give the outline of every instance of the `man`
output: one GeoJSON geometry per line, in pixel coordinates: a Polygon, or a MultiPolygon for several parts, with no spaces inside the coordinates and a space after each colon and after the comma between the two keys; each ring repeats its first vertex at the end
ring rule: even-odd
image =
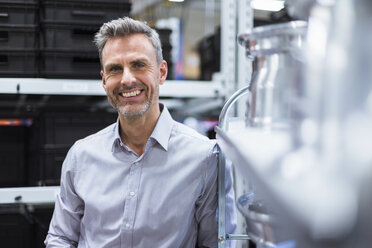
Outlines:
{"type": "Polygon", "coordinates": [[[159,103],[159,85],[164,83],[167,75],[167,64],[162,57],[161,44],[157,33],[143,23],[126,17],[104,24],[94,38],[99,51],[102,67],[101,73],[103,86],[107,94],[109,102],[118,112],[119,117],[116,123],[94,134],[76,142],[69,151],[63,165],[60,192],[57,197],[53,216],[45,243],[49,247],[88,247],[92,248],[105,247],[138,247],[143,248],[158,247],[217,247],[217,224],[216,219],[217,193],[217,175],[215,143],[200,135],[191,129],[173,120],[165,106],[159,103]]]}

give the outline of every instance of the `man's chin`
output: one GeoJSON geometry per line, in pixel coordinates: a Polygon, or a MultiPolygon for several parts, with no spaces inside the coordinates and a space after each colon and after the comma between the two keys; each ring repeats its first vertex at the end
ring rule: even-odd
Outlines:
{"type": "Polygon", "coordinates": [[[117,111],[124,117],[128,119],[136,119],[141,117],[147,112],[148,108],[127,108],[128,106],[125,107],[117,109],[119,110],[117,111]]]}

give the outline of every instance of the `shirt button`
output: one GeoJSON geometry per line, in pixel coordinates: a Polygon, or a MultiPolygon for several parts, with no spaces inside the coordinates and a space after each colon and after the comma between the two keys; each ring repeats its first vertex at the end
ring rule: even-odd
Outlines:
{"type": "Polygon", "coordinates": [[[130,192],[129,194],[130,196],[134,196],[135,194],[135,192],[130,192]]]}
{"type": "Polygon", "coordinates": [[[125,226],[128,230],[130,228],[130,224],[128,223],[126,223],[125,226]]]}

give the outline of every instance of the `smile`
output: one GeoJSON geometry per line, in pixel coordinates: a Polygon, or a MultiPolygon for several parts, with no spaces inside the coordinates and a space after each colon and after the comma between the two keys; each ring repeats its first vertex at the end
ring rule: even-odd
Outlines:
{"type": "Polygon", "coordinates": [[[142,92],[139,90],[134,90],[136,91],[128,92],[124,92],[120,94],[124,97],[133,97],[138,95],[142,92]]]}

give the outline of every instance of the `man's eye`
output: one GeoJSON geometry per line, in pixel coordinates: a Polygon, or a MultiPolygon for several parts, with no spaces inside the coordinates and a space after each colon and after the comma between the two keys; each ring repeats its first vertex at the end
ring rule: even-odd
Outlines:
{"type": "Polygon", "coordinates": [[[114,67],[110,67],[109,71],[112,72],[117,72],[121,70],[121,67],[119,66],[112,66],[114,67]]]}
{"type": "Polygon", "coordinates": [[[146,65],[143,63],[135,63],[133,64],[134,68],[140,69],[138,68],[142,68],[146,65]]]}

